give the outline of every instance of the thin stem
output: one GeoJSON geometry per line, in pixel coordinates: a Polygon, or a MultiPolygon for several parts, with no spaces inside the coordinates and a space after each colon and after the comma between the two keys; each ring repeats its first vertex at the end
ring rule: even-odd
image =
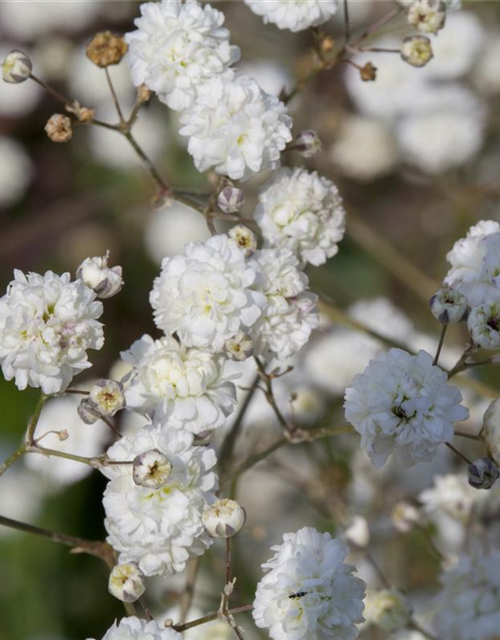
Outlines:
{"type": "Polygon", "coordinates": [[[345,44],[348,44],[350,40],[350,24],[348,4],[348,0],[344,0],[343,4],[344,8],[344,38],[345,44]]]}
{"type": "Polygon", "coordinates": [[[99,468],[105,464],[103,456],[91,457],[85,457],[63,451],[42,447],[35,444],[31,444],[26,447],[26,453],[34,453],[48,457],[52,456],[66,459],[88,465],[94,468],[99,468]]]}
{"type": "Polygon", "coordinates": [[[26,453],[26,449],[24,443],[13,453],[13,454],[6,459],[0,467],[0,476],[2,476],[9,467],[13,464],[21,457],[26,453]]]}
{"type": "Polygon", "coordinates": [[[358,48],[360,43],[362,42],[379,29],[386,24],[400,13],[402,7],[398,6],[393,8],[393,9],[383,16],[373,24],[358,37],[352,44],[352,48],[358,48]]]}
{"type": "Polygon", "coordinates": [[[479,435],[467,433],[462,431],[456,430],[454,432],[455,436],[456,436],[476,441],[481,441],[482,439],[479,435]]]}
{"type": "Polygon", "coordinates": [[[40,86],[50,95],[55,99],[71,109],[75,106],[66,98],[61,94],[48,85],[43,81],[34,75],[30,73],[30,79],[31,79],[40,86]]]}
{"type": "Polygon", "coordinates": [[[68,389],[66,389],[64,393],[70,394],[85,395],[87,396],[91,393],[88,391],[70,388],[68,389]]]}
{"type": "Polygon", "coordinates": [[[373,47],[363,47],[358,49],[360,50],[358,51],[365,52],[386,53],[395,53],[400,54],[402,50],[398,49],[389,48],[373,47]]]}
{"type": "Polygon", "coordinates": [[[255,361],[261,377],[266,385],[266,397],[280,424],[284,430],[290,433],[294,430],[292,425],[290,425],[283,415],[277,404],[274,393],[271,376],[267,373],[263,364],[259,358],[255,357],[255,361]]]}
{"type": "Polygon", "coordinates": [[[154,618],[143,596],[141,596],[138,600],[145,614],[146,618],[151,622],[154,618]]]}
{"type": "Polygon", "coordinates": [[[418,523],[413,524],[423,535],[430,548],[434,553],[441,561],[445,561],[445,556],[441,552],[436,546],[429,532],[425,527],[418,523]]]}
{"type": "Polygon", "coordinates": [[[105,67],[105,72],[107,81],[112,97],[115,107],[121,123],[125,122],[121,108],[118,99],[111,77],[109,71],[108,67],[105,67]]]}
{"type": "Polygon", "coordinates": [[[111,130],[116,131],[114,132],[122,133],[121,129],[120,129],[119,125],[115,125],[101,121],[97,119],[93,119],[88,123],[94,125],[111,130]]]}
{"type": "Polygon", "coordinates": [[[225,576],[225,584],[228,585],[231,581],[231,569],[232,559],[231,542],[231,538],[225,538],[226,553],[225,576]]]}
{"type": "Polygon", "coordinates": [[[136,141],[134,137],[130,131],[124,131],[123,134],[137,154],[141,160],[146,169],[162,191],[167,192],[169,191],[169,187],[160,175],[152,162],[145,153],[136,141]]]}
{"type": "Polygon", "coordinates": [[[199,556],[191,559],[188,565],[186,586],[181,598],[179,620],[181,626],[183,625],[189,612],[194,595],[197,578],[200,566],[201,559],[199,556]]]}
{"type": "Polygon", "coordinates": [[[288,439],[283,437],[277,440],[273,443],[264,449],[260,452],[252,455],[238,467],[237,467],[232,476],[233,480],[266,458],[280,448],[285,445],[289,443],[288,439]]]}
{"type": "Polygon", "coordinates": [[[443,324],[441,330],[440,336],[436,353],[433,361],[433,365],[437,365],[438,363],[441,352],[444,342],[445,337],[447,330],[448,325],[447,324],[443,324]]]}
{"type": "Polygon", "coordinates": [[[445,445],[452,451],[468,465],[472,465],[472,461],[468,458],[450,443],[446,441],[445,445]]]}
{"type": "MultiPolygon", "coordinates": [[[[220,611],[217,611],[187,623],[175,625],[173,627],[174,631],[183,632],[200,625],[219,619],[221,616],[220,611]]],[[[235,615],[241,613],[251,611],[254,605],[250,604],[230,609],[228,610],[227,614],[231,615],[235,615]]]]}

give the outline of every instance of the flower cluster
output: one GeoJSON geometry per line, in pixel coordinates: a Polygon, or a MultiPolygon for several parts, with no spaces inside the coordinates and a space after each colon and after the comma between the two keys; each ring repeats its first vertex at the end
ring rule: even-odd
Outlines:
{"type": "Polygon", "coordinates": [[[281,29],[286,29],[294,32],[298,32],[309,28],[318,26],[326,22],[336,13],[338,4],[337,0],[308,0],[306,3],[301,0],[245,0],[245,2],[255,14],[262,16],[265,23],[270,23],[275,25],[281,29]]]}
{"type": "Polygon", "coordinates": [[[108,534],[107,540],[119,553],[119,563],[135,562],[146,576],[172,573],[182,571],[189,557],[200,555],[210,546],[212,540],[203,527],[202,515],[208,505],[214,501],[217,487],[217,477],[211,470],[217,461],[212,448],[193,446],[193,436],[186,431],[145,426],[135,436],[122,438],[107,451],[110,460],[131,463],[143,453],[155,450],[167,458],[170,464],[169,472],[164,474],[161,482],[136,484],[132,464],[104,466],[103,472],[110,480],[105,491],[103,501],[106,514],[105,524],[108,534]]]}
{"type": "Polygon", "coordinates": [[[415,357],[402,350],[394,348],[372,360],[364,372],[353,377],[353,386],[345,391],[345,413],[347,419],[361,435],[361,445],[366,448],[374,467],[381,468],[393,451],[403,463],[409,465],[432,458],[439,444],[450,441],[454,436],[453,423],[468,418],[468,410],[460,404],[462,397],[458,389],[447,384],[447,375],[438,367],[433,365],[432,357],[422,350],[415,357]]]}
{"type": "Polygon", "coordinates": [[[232,179],[247,179],[260,171],[277,168],[280,163],[280,154],[292,138],[291,130],[292,121],[284,104],[277,98],[263,91],[254,79],[237,75],[232,66],[240,57],[239,48],[230,44],[228,30],[223,27],[224,15],[207,4],[202,6],[197,0],[163,0],[159,3],[146,3],[141,6],[142,17],[135,21],[137,30],[125,36],[130,48],[127,56],[134,83],[138,86],[145,84],[158,95],[160,100],[181,113],[181,135],[188,136],[188,149],[199,171],[213,170],[232,179]]]}
{"type": "Polygon", "coordinates": [[[182,640],[182,635],[170,628],[162,628],[155,620],[149,621],[132,616],[121,619],[119,623],[115,621],[112,627],[107,631],[102,640],[182,640]]]}
{"type": "Polygon", "coordinates": [[[321,534],[316,529],[305,527],[296,532],[283,535],[283,544],[271,548],[276,554],[261,567],[268,571],[258,585],[254,603],[253,616],[258,627],[268,629],[272,640],[286,640],[291,637],[297,640],[352,640],[359,634],[356,624],[362,622],[363,602],[365,586],[362,580],[352,575],[354,567],[344,563],[349,550],[346,544],[326,533],[321,534]]]}

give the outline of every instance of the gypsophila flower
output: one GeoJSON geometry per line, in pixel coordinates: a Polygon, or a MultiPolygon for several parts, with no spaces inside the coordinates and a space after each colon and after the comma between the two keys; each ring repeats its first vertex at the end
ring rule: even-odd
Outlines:
{"type": "Polygon", "coordinates": [[[217,203],[219,207],[224,213],[231,214],[236,213],[241,210],[245,201],[244,191],[232,185],[227,185],[219,192],[217,199],[217,203]]]}
{"type": "Polygon", "coordinates": [[[495,399],[488,407],[484,415],[483,420],[482,428],[480,433],[481,437],[485,443],[489,454],[498,463],[500,463],[500,399],[495,399]]]}
{"type": "Polygon", "coordinates": [[[322,149],[322,143],[316,131],[312,130],[305,130],[296,135],[293,148],[306,158],[310,158],[317,154],[322,149]]]}
{"type": "Polygon", "coordinates": [[[126,392],[127,405],[138,412],[155,418],[163,423],[176,428],[183,428],[195,434],[222,426],[226,418],[233,410],[236,400],[236,390],[234,384],[223,375],[223,358],[208,351],[195,348],[186,348],[170,335],[155,341],[149,336],[145,335],[133,344],[129,351],[121,353],[123,360],[134,367],[130,384],[126,392]]]}
{"type": "Polygon", "coordinates": [[[454,565],[442,575],[441,580],[444,589],[440,595],[441,608],[436,618],[438,634],[456,640],[493,640],[497,637],[500,626],[500,552],[486,545],[473,544],[470,553],[463,554],[454,565]]]}
{"type": "Polygon", "coordinates": [[[146,426],[134,436],[122,438],[108,450],[107,455],[111,460],[130,461],[147,451],[158,450],[168,458],[172,467],[165,484],[158,488],[139,486],[134,482],[132,465],[115,465],[103,467],[101,471],[111,479],[105,491],[103,501],[106,514],[105,524],[108,534],[107,540],[119,554],[119,563],[136,562],[146,576],[171,574],[183,570],[189,557],[201,555],[211,544],[211,539],[205,531],[202,521],[202,514],[209,504],[216,500],[214,492],[217,488],[217,476],[209,470],[217,463],[214,451],[207,447],[192,446],[192,435],[184,431],[146,426]]]}
{"type": "Polygon", "coordinates": [[[244,225],[240,224],[234,226],[229,230],[228,235],[238,246],[244,253],[246,258],[254,253],[257,248],[257,239],[254,233],[244,225]]]}
{"type": "Polygon", "coordinates": [[[229,538],[239,532],[244,525],[246,520],[246,511],[235,500],[227,499],[218,500],[203,513],[202,520],[205,527],[209,534],[213,537],[229,538]]]}
{"type": "Polygon", "coordinates": [[[107,631],[101,640],[182,640],[182,635],[171,628],[162,627],[154,620],[150,621],[133,617],[122,618],[119,623],[115,621],[112,627],[107,631]]]}
{"type": "Polygon", "coordinates": [[[107,379],[101,379],[90,389],[89,398],[101,415],[108,417],[112,417],[119,411],[125,407],[124,389],[122,383],[118,381],[107,379]]]}
{"type": "Polygon", "coordinates": [[[411,604],[406,596],[399,592],[387,589],[368,594],[366,601],[366,606],[365,613],[367,620],[378,626],[386,632],[391,632],[406,626],[408,624],[412,611],[411,604]]]}
{"type": "Polygon", "coordinates": [[[228,30],[222,27],[225,15],[208,4],[203,5],[195,0],[188,0],[184,3],[179,0],[162,0],[162,2],[151,2],[142,4],[140,8],[142,17],[135,20],[136,31],[126,34],[125,39],[129,46],[127,58],[131,71],[133,83],[137,86],[144,84],[158,95],[160,100],[174,110],[184,110],[195,106],[199,84],[214,76],[224,75],[231,77],[233,72],[228,68],[240,59],[239,48],[230,44],[228,30]]]}
{"type": "Polygon", "coordinates": [[[500,475],[499,469],[495,462],[489,458],[485,457],[476,460],[468,466],[468,483],[475,489],[483,489],[487,490],[491,489],[498,479],[500,475]]]}
{"type": "Polygon", "coordinates": [[[261,171],[277,169],[280,164],[280,154],[292,138],[291,132],[292,120],[287,114],[287,108],[278,98],[263,91],[254,80],[246,76],[240,76],[233,80],[218,76],[201,85],[195,105],[180,117],[181,128],[180,134],[189,137],[188,151],[193,157],[196,168],[201,172],[211,169],[234,180],[246,180],[261,171]]]}
{"type": "Polygon", "coordinates": [[[429,38],[422,36],[408,36],[403,41],[401,48],[401,56],[403,60],[412,66],[419,67],[423,67],[432,59],[433,55],[432,46],[429,38]]]}
{"type": "Polygon", "coordinates": [[[467,298],[458,291],[451,289],[441,289],[430,299],[430,305],[431,311],[435,318],[442,324],[459,323],[465,320],[468,314],[468,307],[467,298]]]}
{"type": "Polygon", "coordinates": [[[230,359],[236,361],[243,361],[252,356],[254,351],[253,342],[252,338],[246,333],[240,332],[233,337],[227,340],[224,349],[224,355],[230,359]]]}
{"type": "Polygon", "coordinates": [[[319,533],[315,528],[305,527],[296,532],[283,535],[283,544],[271,548],[276,554],[261,567],[268,572],[259,582],[254,603],[253,616],[257,627],[267,629],[272,640],[288,640],[292,637],[296,640],[353,640],[359,634],[356,624],[362,622],[363,602],[365,585],[363,581],[353,576],[354,567],[344,563],[349,550],[348,546],[339,540],[333,539],[329,533],[319,533]]]}
{"type": "Polygon", "coordinates": [[[437,475],[434,479],[434,485],[430,488],[423,490],[418,496],[423,508],[423,511],[431,521],[436,522],[445,516],[463,524],[468,522],[474,507],[476,499],[476,493],[468,484],[466,475],[448,474],[445,475],[437,475]]]}
{"type": "Polygon", "coordinates": [[[485,303],[473,308],[469,316],[467,323],[471,338],[475,345],[487,349],[496,349],[500,347],[500,303],[485,303]]]}
{"type": "Polygon", "coordinates": [[[6,380],[14,379],[18,388],[40,387],[45,394],[54,394],[64,390],[75,375],[91,366],[86,353],[88,349],[100,349],[104,342],[102,323],[96,321],[102,313],[102,304],[95,300],[95,293],[79,280],[70,283],[70,273],[59,276],[50,271],[42,275],[31,273],[27,275],[15,269],[14,279],[9,285],[6,293],[0,300],[0,362],[6,380]]]}
{"type": "Polygon", "coordinates": [[[337,12],[338,0],[308,0],[306,3],[301,0],[245,0],[245,2],[255,14],[263,17],[264,23],[269,23],[274,24],[281,29],[287,29],[293,32],[298,32],[325,23],[337,12]]]}
{"type": "Polygon", "coordinates": [[[409,532],[418,521],[419,517],[419,510],[413,505],[406,502],[398,502],[396,505],[391,514],[391,520],[396,529],[401,532],[405,533],[409,532]]]}
{"type": "Polygon", "coordinates": [[[134,602],[140,598],[144,593],[146,589],[146,578],[142,572],[135,563],[127,563],[114,566],[111,572],[108,584],[108,589],[111,595],[124,602],[134,602]]]}
{"type": "Polygon", "coordinates": [[[421,350],[415,357],[402,350],[393,348],[372,360],[364,372],[353,377],[353,386],[346,390],[344,407],[347,419],[361,435],[361,446],[365,447],[374,466],[380,469],[393,451],[400,461],[408,466],[420,461],[431,459],[440,443],[447,442],[453,438],[453,423],[468,418],[468,410],[461,405],[462,396],[457,388],[447,385],[447,376],[440,368],[432,364],[433,360],[429,353],[421,350]]]}
{"type": "Polygon", "coordinates": [[[134,460],[132,473],[135,484],[139,486],[159,489],[165,485],[172,472],[172,465],[167,456],[156,449],[145,452],[137,456],[134,460]]]}
{"type": "Polygon", "coordinates": [[[5,58],[1,65],[2,71],[2,77],[5,82],[13,84],[18,84],[27,80],[30,76],[33,66],[31,61],[27,55],[21,51],[17,50],[12,50],[5,58]]]}
{"type": "Polygon", "coordinates": [[[255,214],[255,218],[261,229],[267,245],[292,249],[302,261],[318,266],[337,253],[338,243],[343,239],[345,228],[345,213],[338,190],[332,182],[320,176],[315,172],[311,173],[302,168],[296,169],[283,168],[274,175],[272,179],[261,188],[255,214]]]}
{"type": "Polygon", "coordinates": [[[76,272],[76,276],[84,281],[87,286],[95,291],[98,297],[102,299],[110,298],[118,293],[121,289],[123,285],[122,274],[122,269],[120,266],[108,267],[109,251],[104,256],[98,257],[86,258],[78,268],[76,272]]]}
{"type": "Polygon", "coordinates": [[[346,529],[343,534],[346,541],[358,548],[366,548],[370,540],[370,529],[367,520],[361,516],[354,516],[350,522],[349,526],[346,529]]]}
{"type": "Polygon", "coordinates": [[[184,346],[195,346],[217,352],[222,350],[227,340],[252,326],[259,317],[266,300],[264,295],[252,289],[259,275],[255,266],[247,263],[243,252],[226,235],[217,235],[204,242],[188,243],[185,248],[185,256],[177,256],[163,259],[161,274],[155,281],[150,301],[155,311],[155,320],[158,327],[168,333],[176,332],[184,346]]]}
{"type": "Polygon", "coordinates": [[[259,289],[266,297],[266,303],[259,319],[252,328],[254,347],[256,354],[265,357],[271,356],[280,359],[285,359],[295,355],[308,340],[313,329],[318,326],[317,296],[307,291],[308,279],[304,272],[300,270],[298,261],[290,249],[264,249],[255,253],[252,263],[260,273],[259,289]]]}
{"type": "Polygon", "coordinates": [[[446,4],[441,0],[415,0],[408,9],[407,18],[409,24],[422,32],[435,34],[439,30],[444,27],[446,18],[446,4]]]}

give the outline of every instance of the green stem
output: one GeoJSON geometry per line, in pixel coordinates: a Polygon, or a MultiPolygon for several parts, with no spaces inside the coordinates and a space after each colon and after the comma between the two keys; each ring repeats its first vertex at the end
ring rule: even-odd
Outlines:
{"type": "MultiPolygon", "coordinates": [[[[183,624],[174,625],[173,629],[179,632],[183,632],[200,625],[219,619],[221,615],[219,611],[208,614],[193,621],[183,624]]],[[[253,610],[253,604],[238,607],[228,610],[228,615],[233,615],[253,610]]]]}
{"type": "Polygon", "coordinates": [[[443,324],[441,330],[440,336],[436,353],[434,358],[433,365],[437,365],[438,363],[441,352],[443,346],[446,333],[448,325],[447,324],[443,324]]]}

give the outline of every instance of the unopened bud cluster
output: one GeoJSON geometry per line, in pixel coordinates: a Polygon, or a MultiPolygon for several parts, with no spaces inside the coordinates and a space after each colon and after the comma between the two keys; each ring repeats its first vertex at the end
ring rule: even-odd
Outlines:
{"type": "Polygon", "coordinates": [[[220,538],[228,538],[234,536],[244,526],[246,519],[246,512],[236,501],[228,499],[223,499],[217,501],[202,514],[202,521],[204,526],[210,536],[220,538]]]}
{"type": "Polygon", "coordinates": [[[136,485],[154,489],[158,489],[165,485],[171,474],[172,468],[172,464],[165,454],[156,449],[145,452],[137,456],[133,462],[133,479],[136,485]]]}
{"type": "Polygon", "coordinates": [[[247,258],[254,253],[257,248],[257,239],[255,234],[245,226],[240,224],[231,228],[227,235],[235,241],[238,246],[244,253],[247,258]]]}
{"type": "Polygon", "coordinates": [[[88,396],[82,400],[78,408],[78,413],[83,422],[87,424],[92,424],[102,417],[111,417],[121,410],[125,407],[125,402],[123,385],[119,382],[114,380],[102,379],[97,382],[92,388],[88,396]]]}
{"type": "Polygon", "coordinates": [[[303,157],[308,158],[312,157],[321,151],[322,146],[321,141],[317,133],[313,130],[304,130],[297,135],[294,144],[294,149],[302,154],[303,157]]]}
{"type": "Polygon", "coordinates": [[[90,61],[100,68],[104,68],[109,66],[118,64],[127,53],[128,47],[123,38],[114,34],[109,31],[104,31],[96,34],[86,48],[86,54],[90,61]]]}
{"type": "Polygon", "coordinates": [[[496,463],[490,458],[485,457],[477,460],[468,466],[468,481],[470,485],[476,489],[483,489],[487,490],[491,489],[498,479],[500,475],[499,469],[496,463]]]}
{"type": "Polygon", "coordinates": [[[2,64],[2,77],[5,82],[12,84],[22,83],[29,78],[32,71],[32,62],[26,54],[18,50],[12,50],[6,57],[2,64]]]}
{"type": "Polygon", "coordinates": [[[245,200],[244,192],[240,189],[231,185],[227,185],[219,192],[217,199],[217,203],[220,209],[225,213],[229,214],[236,213],[241,210],[244,204],[245,200]]]}
{"type": "Polygon", "coordinates": [[[412,3],[408,9],[407,18],[409,24],[418,30],[424,33],[435,33],[444,27],[446,18],[446,4],[441,0],[417,0],[412,3]]]}
{"type": "Polygon", "coordinates": [[[443,324],[453,324],[462,322],[466,320],[468,315],[468,303],[466,297],[457,291],[450,289],[441,289],[431,298],[430,303],[431,312],[438,321],[443,324]]]}
{"type": "Polygon", "coordinates": [[[67,142],[72,138],[73,132],[72,123],[70,118],[62,114],[55,113],[50,117],[45,126],[45,130],[50,140],[57,143],[63,143],[67,142]]]}
{"type": "Polygon", "coordinates": [[[109,593],[123,602],[131,603],[137,601],[144,593],[146,589],[146,577],[135,563],[124,563],[114,567],[110,575],[108,586],[109,593]]]}
{"type": "Polygon", "coordinates": [[[104,299],[109,298],[117,294],[121,289],[123,285],[122,270],[121,266],[108,267],[109,251],[104,257],[94,257],[85,259],[76,271],[76,276],[82,280],[89,288],[93,289],[99,298],[104,299]]]}
{"type": "Polygon", "coordinates": [[[403,60],[412,66],[419,67],[423,67],[432,59],[433,55],[432,47],[430,39],[425,36],[420,36],[408,36],[403,41],[401,49],[401,56],[403,60]]]}

